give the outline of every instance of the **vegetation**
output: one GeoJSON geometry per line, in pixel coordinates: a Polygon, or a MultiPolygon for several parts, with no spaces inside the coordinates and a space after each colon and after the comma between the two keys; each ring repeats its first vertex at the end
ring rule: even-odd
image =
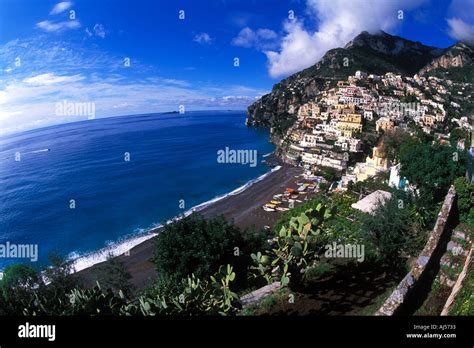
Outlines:
{"type": "Polygon", "coordinates": [[[243,233],[231,223],[221,217],[205,220],[200,214],[193,214],[165,226],[156,239],[154,260],[158,274],[167,277],[173,277],[179,280],[193,274],[200,278],[206,278],[218,271],[220,264],[234,264],[237,273],[245,273],[250,261],[250,253],[253,248],[259,248],[263,241],[263,236],[258,233],[243,233]]]}
{"type": "Polygon", "coordinates": [[[472,260],[471,262],[470,268],[464,282],[464,284],[457,296],[453,306],[449,312],[449,315],[453,315],[474,316],[474,272],[472,266],[472,260]]]}
{"type": "Polygon", "coordinates": [[[456,190],[457,196],[457,203],[459,214],[460,222],[466,223],[474,226],[474,185],[468,181],[466,177],[460,177],[455,179],[454,184],[456,190]]]}
{"type": "Polygon", "coordinates": [[[131,300],[120,290],[116,293],[109,288],[104,288],[98,283],[94,288],[83,288],[77,285],[61,293],[54,293],[54,289],[62,286],[58,278],[49,284],[42,283],[38,273],[26,266],[16,267],[10,267],[7,273],[7,278],[3,278],[1,284],[3,290],[0,299],[0,313],[12,315],[138,315],[174,314],[181,315],[203,314],[224,315],[235,312],[238,308],[238,297],[231,289],[231,284],[235,279],[236,275],[231,266],[220,267],[218,272],[206,280],[202,280],[192,275],[177,283],[173,288],[178,292],[162,291],[163,287],[148,291],[142,295],[131,300]],[[13,293],[17,296],[12,298],[13,293]]]}
{"type": "Polygon", "coordinates": [[[449,146],[437,144],[432,145],[420,142],[416,140],[406,141],[401,147],[398,157],[401,164],[400,172],[400,176],[405,177],[410,184],[415,185],[419,192],[421,199],[427,204],[438,202],[444,197],[455,178],[463,175],[465,171],[465,154],[449,146]]]}
{"type": "Polygon", "coordinates": [[[397,268],[403,267],[407,256],[415,254],[423,243],[420,243],[420,237],[421,229],[413,220],[411,212],[408,205],[394,196],[383,204],[379,205],[373,214],[366,214],[361,217],[362,224],[361,231],[369,242],[368,245],[375,246],[373,251],[379,260],[397,268]]]}
{"type": "Polygon", "coordinates": [[[101,265],[95,270],[96,281],[101,284],[104,288],[112,290],[115,294],[121,290],[126,297],[131,297],[133,293],[133,286],[130,280],[131,276],[126,269],[123,263],[119,258],[108,255],[107,260],[108,261],[101,265]]]}
{"type": "Polygon", "coordinates": [[[382,146],[381,145],[382,152],[387,159],[392,163],[396,159],[396,155],[399,151],[402,145],[409,139],[410,135],[402,129],[396,128],[396,129],[384,133],[381,140],[382,146]]]}
{"type": "Polygon", "coordinates": [[[39,279],[36,271],[31,266],[20,264],[9,266],[4,271],[3,277],[0,283],[1,293],[5,303],[11,306],[15,306],[17,302],[26,296],[30,288],[37,284],[39,279]]]}
{"type": "MultiPolygon", "coordinates": [[[[325,248],[331,243],[365,245],[365,258],[371,268],[403,272],[407,259],[417,254],[426,241],[426,231],[434,220],[441,196],[453,181],[458,193],[458,206],[462,222],[472,223],[472,185],[463,176],[462,155],[450,146],[424,144],[417,139],[394,133],[385,135],[386,142],[398,149],[391,155],[401,163],[402,175],[419,190],[419,195],[395,190],[387,185],[387,175],[382,175],[352,185],[352,192],[320,195],[281,215],[268,241],[265,232],[241,231],[222,217],[206,220],[196,213],[166,225],[156,239],[154,262],[160,277],[145,291],[135,294],[130,284],[130,276],[118,258],[111,259],[96,273],[97,286],[85,289],[71,273],[70,265],[57,258],[52,259],[52,266],[40,272],[28,266],[17,265],[7,268],[0,284],[0,314],[31,315],[228,315],[237,313],[240,309],[238,294],[266,283],[277,281],[295,291],[313,286],[351,268],[355,260],[325,257],[325,248]],[[359,193],[367,194],[378,189],[390,191],[394,195],[371,214],[365,214],[353,209],[350,205],[358,200],[359,193]],[[454,161],[453,152],[460,156],[454,161]]],[[[466,303],[468,295],[463,295],[466,300],[455,309],[461,313],[471,312],[471,305],[466,303]]],[[[277,299],[276,295],[260,303],[262,307],[271,307],[277,299]]],[[[328,171],[327,176],[336,174],[328,171]]]]}

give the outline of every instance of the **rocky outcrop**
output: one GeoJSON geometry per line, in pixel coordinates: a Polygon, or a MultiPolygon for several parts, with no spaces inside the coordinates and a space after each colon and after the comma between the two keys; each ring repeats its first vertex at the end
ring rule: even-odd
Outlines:
{"type": "Polygon", "coordinates": [[[448,69],[452,68],[463,67],[473,62],[474,58],[474,49],[465,43],[460,42],[447,49],[445,53],[431,62],[420,70],[419,74],[423,75],[436,69],[448,69]]]}

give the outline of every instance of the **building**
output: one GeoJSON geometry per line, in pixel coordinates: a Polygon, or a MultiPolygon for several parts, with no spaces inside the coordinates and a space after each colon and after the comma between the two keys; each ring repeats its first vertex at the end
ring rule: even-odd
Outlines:
{"type": "Polygon", "coordinates": [[[362,116],[359,114],[348,114],[346,115],[341,115],[336,125],[336,129],[340,131],[341,136],[345,137],[352,138],[355,133],[362,133],[362,116]]]}
{"type": "Polygon", "coordinates": [[[390,170],[389,186],[393,187],[397,189],[406,190],[408,189],[408,183],[406,179],[402,178],[399,177],[400,164],[391,167],[390,170]]]}
{"type": "Polygon", "coordinates": [[[375,147],[373,149],[373,154],[372,158],[368,156],[365,163],[357,163],[354,169],[353,173],[356,175],[357,181],[363,181],[378,174],[382,172],[386,172],[389,167],[388,160],[384,157],[379,148],[375,147]]]}
{"type": "Polygon", "coordinates": [[[342,155],[332,152],[325,151],[325,154],[320,151],[309,150],[302,153],[301,156],[301,161],[305,164],[315,166],[329,167],[333,168],[337,170],[344,170],[347,166],[347,161],[345,161],[342,155]]]}
{"type": "Polygon", "coordinates": [[[382,131],[386,132],[394,129],[395,126],[394,121],[387,117],[380,117],[376,122],[376,131],[378,132],[382,131]]]}
{"type": "Polygon", "coordinates": [[[367,121],[372,121],[373,119],[373,111],[371,110],[364,110],[364,119],[369,120],[367,121]]]}
{"type": "Polygon", "coordinates": [[[303,139],[300,144],[304,147],[314,147],[319,142],[324,142],[324,136],[319,134],[305,134],[303,137],[303,139]]]}
{"type": "Polygon", "coordinates": [[[373,192],[357,202],[352,204],[351,207],[353,208],[369,214],[373,214],[378,207],[383,204],[392,197],[392,194],[389,192],[381,190],[376,190],[378,191],[373,192]]]}
{"type": "Polygon", "coordinates": [[[317,103],[313,102],[309,102],[302,105],[301,106],[298,111],[298,116],[303,117],[308,117],[310,118],[315,117],[321,112],[320,108],[317,103]]]}

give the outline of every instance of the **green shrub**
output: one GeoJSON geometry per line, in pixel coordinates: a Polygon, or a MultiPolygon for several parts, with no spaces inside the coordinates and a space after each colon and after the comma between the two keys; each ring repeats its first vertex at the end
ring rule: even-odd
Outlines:
{"type": "Polygon", "coordinates": [[[238,274],[245,273],[250,263],[250,250],[259,246],[264,242],[260,233],[243,233],[231,223],[221,217],[205,220],[201,215],[193,214],[165,226],[156,239],[154,260],[157,271],[159,275],[167,276],[182,279],[192,274],[199,278],[205,278],[216,272],[221,264],[232,264],[238,274]]]}
{"type": "Polygon", "coordinates": [[[469,224],[474,224],[474,184],[470,183],[465,177],[460,177],[455,179],[454,184],[457,195],[457,203],[459,214],[460,221],[469,224]]]}
{"type": "Polygon", "coordinates": [[[314,266],[310,267],[306,269],[303,279],[306,284],[309,284],[318,280],[326,276],[333,274],[336,268],[335,266],[330,263],[326,262],[319,262],[314,266]]]}
{"type": "Polygon", "coordinates": [[[37,271],[30,266],[23,264],[17,264],[15,265],[7,266],[4,271],[3,276],[0,282],[1,293],[5,305],[9,307],[14,307],[17,303],[29,298],[29,289],[30,289],[38,285],[39,277],[37,271]]]}
{"type": "Polygon", "coordinates": [[[417,238],[420,231],[413,224],[411,214],[409,208],[405,205],[401,208],[397,197],[393,196],[392,198],[379,205],[372,214],[365,214],[361,216],[361,233],[366,241],[375,247],[375,251],[382,262],[394,266],[403,267],[405,258],[410,255],[418,251],[413,249],[413,241],[417,238]]]}

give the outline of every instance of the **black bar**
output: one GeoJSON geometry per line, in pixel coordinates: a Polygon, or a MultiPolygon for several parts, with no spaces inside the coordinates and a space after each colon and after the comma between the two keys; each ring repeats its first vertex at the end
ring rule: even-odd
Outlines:
{"type": "Polygon", "coordinates": [[[474,321],[472,317],[305,317],[270,317],[265,317],[41,317],[0,317],[0,344],[2,348],[11,345],[41,345],[74,344],[83,345],[88,344],[113,345],[124,344],[135,346],[154,342],[158,344],[204,344],[208,345],[251,344],[265,345],[270,344],[284,344],[290,347],[303,344],[347,345],[362,344],[403,344],[432,346],[443,345],[472,347],[474,321]],[[54,324],[56,336],[54,342],[50,342],[45,338],[18,338],[18,327],[26,323],[39,325],[54,324]],[[406,338],[409,333],[422,334],[456,334],[456,338],[406,338]],[[427,330],[415,329],[413,325],[428,326],[427,330]]]}

